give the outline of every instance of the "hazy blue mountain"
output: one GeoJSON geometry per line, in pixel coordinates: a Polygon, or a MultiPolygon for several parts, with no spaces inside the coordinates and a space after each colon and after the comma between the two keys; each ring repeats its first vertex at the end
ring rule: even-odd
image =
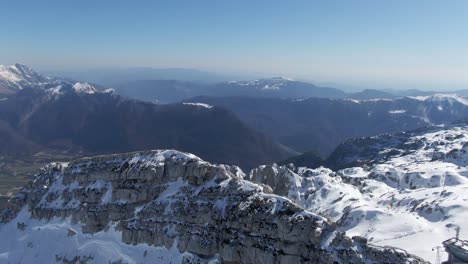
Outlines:
{"type": "Polygon", "coordinates": [[[463,89],[459,90],[455,90],[453,93],[464,97],[468,97],[468,89],[463,89]]]}
{"type": "Polygon", "coordinates": [[[300,99],[257,98],[247,97],[226,97],[222,98],[210,97],[193,98],[187,101],[206,103],[212,105],[223,106],[233,111],[246,123],[252,127],[271,136],[283,144],[299,152],[314,151],[325,157],[339,144],[347,139],[408,130],[435,124],[444,124],[465,118],[468,114],[468,100],[462,97],[450,95],[435,95],[425,97],[411,98],[407,97],[394,99],[377,99],[369,100],[316,98],[300,99]]]}
{"type": "Polygon", "coordinates": [[[366,89],[360,92],[352,93],[352,94],[348,96],[348,98],[364,100],[373,99],[389,98],[388,99],[399,97],[395,95],[381,90],[371,89],[366,89]]]}
{"type": "Polygon", "coordinates": [[[168,80],[138,80],[136,81],[130,81],[114,85],[114,89],[120,94],[128,97],[145,101],[167,103],[180,101],[194,96],[205,95],[206,85],[199,83],[186,81],[168,80]]]}
{"type": "Polygon", "coordinates": [[[404,90],[396,89],[383,89],[382,91],[401,97],[408,96],[427,96],[436,94],[440,94],[445,93],[450,94],[454,92],[442,91],[425,91],[417,89],[402,89],[404,90]]]}
{"type": "Polygon", "coordinates": [[[297,81],[283,77],[272,77],[274,78],[261,79],[246,81],[233,81],[225,83],[219,83],[210,88],[213,95],[220,96],[245,96],[260,97],[283,98],[304,98],[308,97],[331,98],[342,98],[346,96],[346,93],[338,89],[327,87],[321,87],[308,83],[300,81],[297,81]]]}
{"type": "Polygon", "coordinates": [[[273,78],[261,79],[246,81],[236,81],[222,82],[214,84],[205,84],[193,82],[173,80],[143,80],[120,83],[113,86],[120,94],[134,98],[154,102],[169,103],[178,101],[197,96],[214,96],[218,97],[229,96],[246,96],[259,97],[282,98],[304,98],[309,97],[332,98],[342,98],[347,96],[343,91],[333,88],[315,86],[309,83],[297,81],[281,77],[275,77],[273,78]]]}
{"type": "Polygon", "coordinates": [[[101,69],[82,71],[45,71],[48,75],[96,83],[109,87],[125,83],[142,80],[171,80],[188,81],[204,83],[213,83],[241,79],[246,79],[249,77],[238,75],[221,74],[210,72],[193,69],[175,68],[160,69],[156,68],[147,68],[141,67],[139,68],[117,69],[101,69]]]}

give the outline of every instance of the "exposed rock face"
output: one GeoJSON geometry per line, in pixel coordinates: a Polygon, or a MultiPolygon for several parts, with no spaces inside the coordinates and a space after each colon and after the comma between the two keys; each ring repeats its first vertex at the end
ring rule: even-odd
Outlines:
{"type": "MultiPolygon", "coordinates": [[[[357,237],[349,238],[344,233],[337,231],[334,223],[318,215],[309,212],[287,199],[270,193],[272,188],[245,181],[243,172],[235,166],[212,165],[190,154],[169,150],[132,153],[86,158],[67,164],[51,164],[31,182],[8,204],[8,208],[0,216],[0,235],[4,236],[9,223],[19,222],[25,214],[30,216],[25,223],[19,223],[26,228],[30,228],[29,219],[52,221],[59,219],[70,219],[74,223],[81,225],[81,230],[64,229],[63,239],[74,239],[82,234],[100,234],[114,228],[121,233],[121,239],[124,243],[134,245],[148,244],[155,248],[164,247],[168,249],[175,246],[179,253],[188,252],[200,262],[216,259],[223,263],[359,263],[367,262],[392,263],[419,263],[423,261],[398,250],[370,247],[364,238],[357,237]]],[[[91,262],[97,258],[85,254],[74,257],[91,262]]],[[[56,258],[69,260],[75,258],[57,253],[56,258]]],[[[0,253],[9,249],[0,248],[0,253]]]]}

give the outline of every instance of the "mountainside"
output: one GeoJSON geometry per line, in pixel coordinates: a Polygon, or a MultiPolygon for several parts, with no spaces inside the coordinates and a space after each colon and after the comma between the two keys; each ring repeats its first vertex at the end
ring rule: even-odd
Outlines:
{"type": "Polygon", "coordinates": [[[0,103],[0,120],[5,120],[22,136],[38,144],[50,147],[65,148],[79,148],[92,153],[106,153],[158,148],[176,148],[195,153],[210,161],[219,163],[238,164],[247,168],[286,157],[292,153],[264,136],[250,129],[229,111],[216,107],[206,107],[188,104],[159,105],[124,99],[117,95],[104,92],[88,94],[69,93],[63,94],[55,94],[34,90],[23,90],[0,103]]]}
{"type": "Polygon", "coordinates": [[[276,194],[286,196],[312,212],[323,215],[337,222],[338,230],[345,231],[349,236],[357,235],[365,237],[371,244],[397,246],[432,261],[437,258],[432,248],[439,245],[445,240],[455,236],[456,227],[461,227],[460,238],[465,240],[468,236],[468,157],[468,126],[465,124],[446,127],[433,128],[394,135],[387,135],[351,140],[339,147],[328,161],[341,168],[334,171],[324,167],[312,169],[303,167],[285,166],[262,166],[250,172],[250,180],[270,185],[276,194]]]}
{"type": "Polygon", "coordinates": [[[348,139],[352,138],[404,131],[436,124],[444,124],[463,119],[468,115],[468,104],[465,98],[454,95],[435,95],[426,97],[409,97],[393,99],[383,99],[365,100],[312,98],[291,100],[287,99],[239,97],[227,97],[223,98],[209,97],[201,97],[190,99],[191,101],[226,107],[236,113],[242,121],[259,131],[271,136],[283,144],[299,152],[314,151],[326,158],[338,145],[348,139]]]}
{"type": "Polygon", "coordinates": [[[287,199],[271,193],[271,188],[246,181],[241,170],[234,166],[216,166],[203,161],[194,155],[170,150],[120,154],[87,158],[68,163],[49,165],[14,198],[0,216],[0,234],[3,239],[0,243],[0,259],[11,262],[44,263],[58,262],[69,263],[140,263],[144,262],[181,263],[424,263],[421,259],[397,249],[372,246],[364,238],[356,236],[351,238],[335,228],[336,224],[316,214],[309,212],[287,199]]]}
{"type": "Polygon", "coordinates": [[[120,94],[134,98],[149,101],[165,103],[175,102],[198,96],[212,96],[216,97],[231,96],[246,96],[259,97],[282,98],[300,98],[309,97],[332,98],[342,98],[346,96],[344,92],[335,88],[319,87],[308,83],[296,81],[281,77],[270,78],[246,81],[234,81],[211,84],[172,80],[141,80],[119,83],[113,86],[120,94]]]}

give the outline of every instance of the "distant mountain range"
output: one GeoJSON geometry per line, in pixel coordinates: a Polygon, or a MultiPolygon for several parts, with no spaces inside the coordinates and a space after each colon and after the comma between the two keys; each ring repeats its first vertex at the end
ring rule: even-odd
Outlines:
{"type": "Polygon", "coordinates": [[[268,78],[245,81],[233,81],[213,83],[204,83],[181,80],[135,80],[113,84],[113,88],[121,94],[133,98],[152,102],[167,103],[175,102],[199,96],[211,96],[215,97],[238,96],[260,97],[290,99],[300,99],[312,97],[337,99],[338,98],[346,98],[362,100],[377,99],[392,99],[410,96],[427,96],[439,94],[446,94],[462,96],[468,96],[468,90],[444,91],[398,90],[390,90],[368,89],[358,92],[348,93],[336,88],[319,86],[309,83],[301,81],[297,81],[283,77],[268,78]]]}
{"type": "MultiPolygon", "coordinates": [[[[64,146],[101,153],[157,148],[176,148],[194,153],[213,162],[234,163],[249,167],[266,162],[282,160],[296,153],[315,151],[323,158],[330,154],[339,144],[351,138],[403,131],[436,124],[444,124],[464,118],[468,115],[468,100],[456,95],[430,95],[406,97],[399,97],[388,92],[377,90],[365,90],[359,93],[347,94],[337,89],[317,86],[283,77],[245,81],[235,81],[206,84],[187,81],[162,80],[132,81],[112,89],[102,90],[88,83],[78,83],[60,78],[46,77],[23,65],[0,66],[0,82],[5,98],[0,99],[0,131],[6,136],[1,139],[10,149],[21,150],[43,146],[51,147],[64,146]],[[170,102],[181,100],[186,104],[157,105],[123,98],[116,93],[147,101],[170,102]],[[194,97],[199,94],[208,96],[194,97]],[[251,151],[243,152],[251,147],[251,151]]],[[[411,91],[414,96],[418,91],[411,91]]]]}
{"type": "Polygon", "coordinates": [[[265,136],[244,125],[232,112],[223,108],[181,103],[166,105],[161,105],[123,98],[110,89],[102,91],[87,83],[74,83],[61,79],[44,77],[26,66],[15,65],[10,67],[3,67],[2,75],[4,88],[15,92],[0,100],[0,142],[5,143],[0,151],[8,154],[17,153],[28,153],[32,154],[41,149],[73,149],[87,153],[105,153],[162,148],[174,148],[194,153],[208,160],[218,163],[237,164],[247,168],[285,158],[294,153],[265,136]]]}
{"type": "Polygon", "coordinates": [[[136,68],[130,68],[102,69],[79,71],[47,71],[46,74],[52,76],[56,76],[67,79],[80,80],[85,80],[92,83],[97,83],[107,87],[111,87],[120,84],[130,83],[134,81],[147,80],[171,80],[188,81],[196,83],[212,83],[223,82],[233,80],[240,80],[249,79],[249,76],[233,74],[223,74],[199,70],[182,68],[160,68],[138,67],[136,68]]]}
{"type": "Polygon", "coordinates": [[[97,88],[113,87],[119,94],[141,100],[162,103],[172,103],[198,96],[243,96],[294,99],[313,97],[326,98],[379,99],[391,99],[408,96],[427,96],[437,94],[455,94],[461,96],[468,96],[468,90],[442,91],[423,91],[415,89],[404,90],[388,89],[366,89],[359,92],[345,92],[339,89],[333,88],[333,84],[314,85],[305,81],[299,81],[284,77],[254,79],[254,75],[221,74],[191,69],[175,68],[160,69],[150,68],[106,69],[82,71],[48,71],[49,75],[61,78],[52,78],[39,75],[26,66],[19,64],[9,66],[0,66],[0,94],[10,94],[22,86],[29,84],[47,83],[53,80],[66,80],[70,82],[85,81],[97,88]],[[15,75],[25,73],[22,79],[15,75]],[[23,80],[18,84],[15,80],[23,80]],[[44,78],[49,80],[40,80],[44,78]]]}
{"type": "Polygon", "coordinates": [[[299,152],[316,151],[323,157],[327,157],[342,141],[352,138],[416,129],[415,128],[448,123],[466,118],[468,114],[468,100],[462,97],[451,95],[431,95],[433,96],[409,97],[390,99],[372,99],[368,100],[316,98],[296,99],[263,98],[243,97],[201,97],[190,99],[190,101],[225,107],[233,111],[247,124],[255,129],[271,136],[283,144],[299,152]]]}
{"type": "Polygon", "coordinates": [[[245,96],[275,98],[300,98],[309,97],[332,98],[343,98],[348,95],[339,89],[324,87],[319,87],[309,83],[296,81],[282,77],[275,77],[273,78],[244,81],[233,81],[210,84],[204,84],[192,82],[171,80],[141,80],[118,84],[113,87],[121,94],[133,98],[149,101],[164,103],[174,102],[202,95],[219,97],[226,96],[245,96]]]}

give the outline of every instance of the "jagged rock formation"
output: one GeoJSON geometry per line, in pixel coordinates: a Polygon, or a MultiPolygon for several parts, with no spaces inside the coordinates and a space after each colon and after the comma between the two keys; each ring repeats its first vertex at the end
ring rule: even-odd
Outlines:
{"type": "Polygon", "coordinates": [[[365,238],[357,237],[351,238],[337,230],[334,223],[316,214],[311,213],[287,199],[271,193],[271,188],[244,180],[245,175],[238,167],[210,164],[193,155],[175,151],[168,150],[120,154],[81,159],[67,164],[51,164],[22,190],[8,205],[8,209],[0,215],[0,235],[9,239],[8,243],[0,242],[0,259],[5,256],[12,261],[78,262],[106,262],[110,261],[135,262],[152,262],[147,258],[151,253],[162,261],[184,262],[188,261],[234,263],[411,263],[422,263],[420,259],[395,249],[370,246],[365,238]],[[53,235],[57,237],[54,246],[37,243],[35,239],[46,238],[53,235]],[[20,256],[14,251],[18,248],[25,249],[20,256]]]}

